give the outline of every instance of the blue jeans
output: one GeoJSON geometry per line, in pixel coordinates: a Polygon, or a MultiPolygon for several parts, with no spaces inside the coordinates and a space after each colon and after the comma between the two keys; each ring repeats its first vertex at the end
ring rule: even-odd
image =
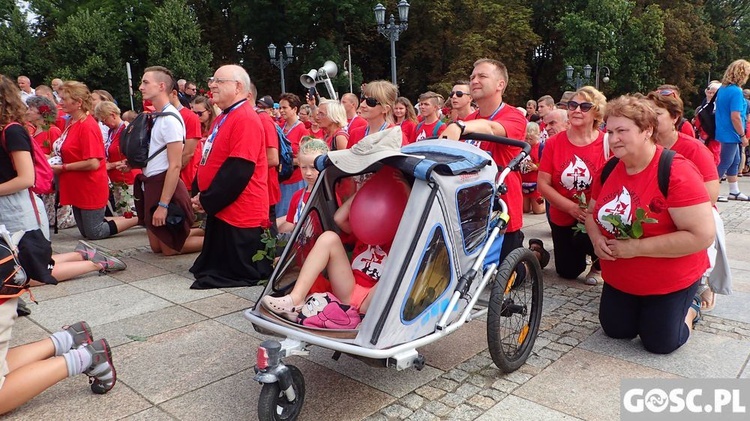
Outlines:
{"type": "Polygon", "coordinates": [[[738,143],[723,143],[722,141],[721,145],[720,162],[717,168],[718,173],[720,178],[726,175],[729,176],[736,176],[738,173],[742,149],[742,145],[738,143]]]}

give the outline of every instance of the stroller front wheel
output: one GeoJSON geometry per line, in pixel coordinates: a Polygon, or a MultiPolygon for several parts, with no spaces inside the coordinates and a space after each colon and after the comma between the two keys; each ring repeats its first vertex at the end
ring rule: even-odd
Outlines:
{"type": "Polygon", "coordinates": [[[279,382],[269,383],[264,384],[260,393],[258,400],[258,418],[262,421],[270,420],[277,421],[289,421],[296,420],[300,413],[304,403],[305,393],[305,383],[304,378],[300,370],[296,366],[290,365],[286,365],[291,375],[292,383],[290,387],[292,387],[296,396],[294,400],[290,402],[287,397],[285,391],[281,389],[279,382]]]}
{"type": "Polygon", "coordinates": [[[540,325],[543,297],[543,277],[540,264],[533,252],[524,248],[517,248],[511,252],[501,264],[492,285],[488,312],[487,333],[490,354],[496,366],[506,373],[515,371],[524,364],[532,350],[540,325]]]}

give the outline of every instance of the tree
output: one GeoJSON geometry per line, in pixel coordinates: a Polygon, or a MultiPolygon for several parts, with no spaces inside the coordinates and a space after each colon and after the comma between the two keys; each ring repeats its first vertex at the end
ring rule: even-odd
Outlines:
{"type": "Polygon", "coordinates": [[[100,10],[81,9],[68,18],[66,22],[57,28],[54,36],[48,45],[56,67],[54,74],[57,77],[85,82],[90,89],[106,89],[122,102],[127,96],[127,82],[125,70],[125,63],[122,58],[120,32],[110,30],[115,26],[115,18],[113,14],[100,10]]]}
{"type": "Polygon", "coordinates": [[[185,0],[166,0],[163,5],[157,8],[152,17],[148,21],[148,59],[149,65],[160,65],[166,67],[172,71],[176,77],[194,80],[204,80],[213,72],[210,65],[212,57],[210,46],[201,43],[201,33],[194,13],[187,5],[185,0]]]}
{"type": "Polygon", "coordinates": [[[19,8],[13,0],[3,0],[0,7],[0,72],[12,78],[21,75],[26,75],[30,77],[33,84],[41,84],[46,76],[48,63],[40,52],[39,42],[33,35],[27,21],[27,14],[19,8]]]}

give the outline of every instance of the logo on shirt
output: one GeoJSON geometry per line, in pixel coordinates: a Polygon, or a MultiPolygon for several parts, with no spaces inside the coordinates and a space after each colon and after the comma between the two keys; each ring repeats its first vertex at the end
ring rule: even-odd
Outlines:
{"type": "Polygon", "coordinates": [[[355,257],[352,262],[352,269],[361,271],[374,280],[379,281],[383,271],[387,254],[381,247],[372,245],[367,247],[364,251],[355,257]]]}
{"type": "Polygon", "coordinates": [[[597,215],[597,219],[600,225],[607,231],[616,235],[616,231],[610,222],[603,219],[604,216],[609,215],[619,215],[623,223],[630,225],[632,221],[632,201],[630,192],[623,186],[621,192],[615,195],[613,199],[602,206],[597,215]]]}
{"type": "Polygon", "coordinates": [[[581,191],[589,189],[592,183],[593,177],[585,162],[574,154],[574,159],[563,171],[561,175],[561,184],[568,190],[581,191]]]}

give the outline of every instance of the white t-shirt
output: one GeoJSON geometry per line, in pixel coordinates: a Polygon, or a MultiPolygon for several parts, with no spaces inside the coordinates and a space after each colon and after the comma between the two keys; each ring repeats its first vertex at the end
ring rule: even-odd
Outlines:
{"type": "MultiPolygon", "coordinates": [[[[160,116],[156,118],[152,130],[149,149],[149,156],[160,149],[168,143],[179,142],[183,142],[185,138],[186,134],[184,122],[177,109],[173,105],[169,104],[161,111],[175,113],[177,117],[171,116],[160,116]]],[[[169,166],[167,151],[165,149],[148,162],[146,166],[142,171],[145,176],[148,177],[159,174],[167,170],[169,166]]]]}

